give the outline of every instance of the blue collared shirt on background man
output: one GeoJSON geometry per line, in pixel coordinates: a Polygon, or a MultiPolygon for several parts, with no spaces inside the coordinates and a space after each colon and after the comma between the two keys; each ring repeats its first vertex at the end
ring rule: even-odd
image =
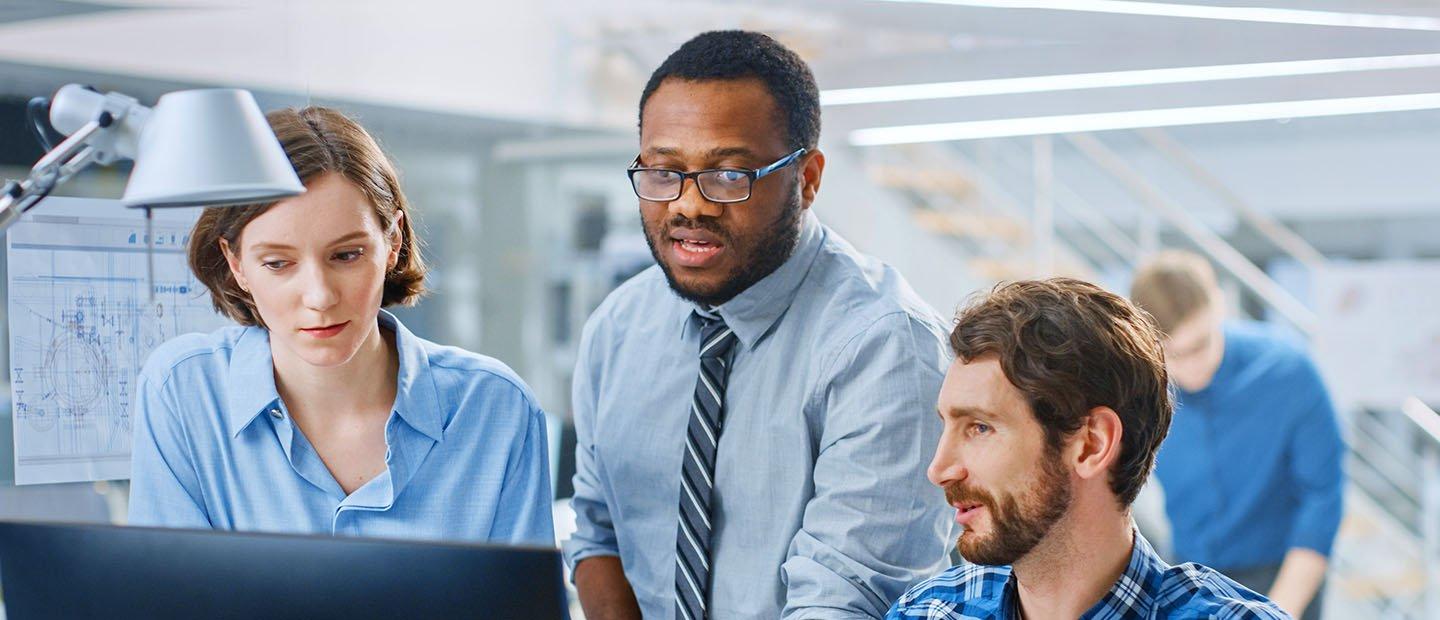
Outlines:
{"type": "MultiPolygon", "coordinates": [[[[714,618],[879,617],[909,584],[946,566],[954,512],[924,475],[941,431],[933,406],[949,359],[941,322],[893,269],[860,254],[806,212],[798,245],[788,262],[717,310],[739,339],[726,390],[726,411],[715,470],[711,599],[709,609],[714,618]]],[[[697,306],[675,296],[657,266],[621,285],[593,314],[584,332],[572,391],[578,440],[574,506],[579,529],[564,546],[570,564],[591,556],[619,556],[646,619],[669,619],[674,612],[677,519],[684,435],[699,367],[697,306]]]]}
{"type": "MultiPolygon", "coordinates": [[[[1265,598],[1213,570],[1197,564],[1168,565],[1158,556],[1145,538],[1136,531],[1129,561],[1122,575],[1102,598],[1080,617],[1084,620],[1140,620],[1174,618],[1202,618],[1224,620],[1286,620],[1290,617],[1265,598]]],[[[1010,566],[986,566],[975,564],[963,564],[951,568],[913,588],[895,603],[885,620],[925,619],[1012,620],[1019,618],[1017,583],[1010,566]]]]}
{"type": "Polygon", "coordinates": [[[1345,449],[1331,400],[1314,364],[1301,348],[1258,323],[1235,322],[1224,325],[1224,355],[1210,386],[1197,392],[1178,391],[1172,427],[1157,456],[1156,474],[1164,489],[1176,560],[1198,562],[1223,570],[1279,565],[1289,549],[1299,547],[1329,555],[1342,517],[1345,449]]]}
{"type": "Polygon", "coordinates": [[[456,348],[440,346],[416,337],[387,312],[380,311],[379,324],[393,331],[399,359],[398,388],[393,410],[385,429],[387,469],[347,496],[293,421],[276,391],[268,330],[256,327],[227,327],[213,333],[183,335],[155,349],[141,373],[136,388],[130,524],[188,528],[518,543],[554,545],[545,418],[525,384],[500,361],[456,348]]]}

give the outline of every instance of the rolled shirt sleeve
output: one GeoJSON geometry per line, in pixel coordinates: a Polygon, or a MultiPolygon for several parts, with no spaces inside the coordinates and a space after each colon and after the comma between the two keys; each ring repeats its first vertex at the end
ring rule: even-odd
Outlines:
{"type": "Polygon", "coordinates": [[[1314,404],[1298,412],[1294,430],[1289,434],[1291,458],[1290,467],[1299,503],[1289,542],[1290,548],[1301,547],[1329,556],[1341,521],[1343,510],[1344,463],[1346,448],[1340,433],[1336,412],[1319,372],[1307,356],[1302,361],[1297,378],[1295,394],[1304,395],[1314,404]]]}
{"type": "Polygon", "coordinates": [[[204,529],[211,528],[185,429],[177,413],[176,399],[168,392],[172,385],[143,371],[137,380],[132,417],[134,424],[131,479],[128,522],[132,525],[204,529]]]}
{"type": "Polygon", "coordinates": [[[907,314],[895,313],[880,318],[845,345],[830,364],[829,380],[820,385],[812,402],[823,409],[825,424],[813,473],[815,494],[805,507],[802,526],[793,539],[781,571],[787,594],[783,618],[879,618],[910,585],[945,568],[952,526],[942,492],[928,482],[925,473],[942,430],[933,410],[948,357],[936,334],[907,314]]]}

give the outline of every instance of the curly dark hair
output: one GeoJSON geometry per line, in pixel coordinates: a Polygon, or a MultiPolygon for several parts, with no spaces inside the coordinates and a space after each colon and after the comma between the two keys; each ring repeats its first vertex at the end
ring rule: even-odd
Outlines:
{"type": "Polygon", "coordinates": [[[956,357],[967,363],[986,355],[996,355],[1007,379],[1024,395],[1036,420],[1042,425],[1050,451],[1058,451],[1062,440],[1081,428],[1093,407],[1109,407],[1116,412],[1123,426],[1120,454],[1108,480],[1122,508],[1134,501],[1154,465],[1156,454],[1169,429],[1173,410],[1159,332],[1152,318],[1127,300],[1090,283],[1065,277],[999,284],[989,293],[973,298],[959,315],[949,341],[956,357]]]}
{"type": "Polygon", "coordinates": [[[794,52],[763,33],[737,30],[705,32],[689,40],[669,56],[651,75],[639,101],[639,114],[642,124],[645,105],[650,97],[667,78],[674,78],[691,81],[728,80],[755,78],[761,81],[775,101],[776,107],[785,116],[784,123],[789,148],[815,150],[819,139],[821,119],[818,87],[808,65],[794,52]]]}

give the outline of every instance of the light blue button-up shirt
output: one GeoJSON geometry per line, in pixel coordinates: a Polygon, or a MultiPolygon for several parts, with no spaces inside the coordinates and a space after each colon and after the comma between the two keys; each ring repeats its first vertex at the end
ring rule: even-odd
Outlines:
{"type": "MultiPolygon", "coordinates": [[[[739,339],[727,383],[725,415],[715,471],[710,616],[716,618],[878,618],[913,583],[946,567],[954,512],[924,474],[942,431],[934,407],[949,357],[941,322],[893,269],[860,254],[807,212],[796,251],[780,268],[717,310],[739,339]]],[[[590,319],[584,333],[572,389],[578,441],[574,501],[578,530],[563,546],[570,564],[592,556],[619,556],[646,619],[673,618],[678,508],[685,431],[699,367],[697,307],[673,295],[657,266],[641,273],[611,294],[590,319]]]]}
{"type": "Polygon", "coordinates": [[[545,418],[528,388],[509,368],[495,359],[419,339],[387,312],[379,312],[380,326],[394,332],[399,361],[398,387],[394,408],[385,428],[386,469],[347,497],[291,417],[276,391],[268,330],[256,327],[228,327],[209,334],[188,334],[166,343],[153,352],[137,380],[129,521],[134,525],[553,545],[545,418]]]}

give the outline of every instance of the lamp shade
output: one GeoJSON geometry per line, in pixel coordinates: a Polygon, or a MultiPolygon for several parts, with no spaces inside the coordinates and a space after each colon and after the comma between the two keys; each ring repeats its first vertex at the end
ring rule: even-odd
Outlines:
{"type": "Polygon", "coordinates": [[[139,137],[134,166],[122,200],[128,207],[147,207],[218,206],[271,201],[302,193],[304,188],[250,92],[234,89],[201,89],[175,92],[162,96],[151,113],[139,137]]]}

